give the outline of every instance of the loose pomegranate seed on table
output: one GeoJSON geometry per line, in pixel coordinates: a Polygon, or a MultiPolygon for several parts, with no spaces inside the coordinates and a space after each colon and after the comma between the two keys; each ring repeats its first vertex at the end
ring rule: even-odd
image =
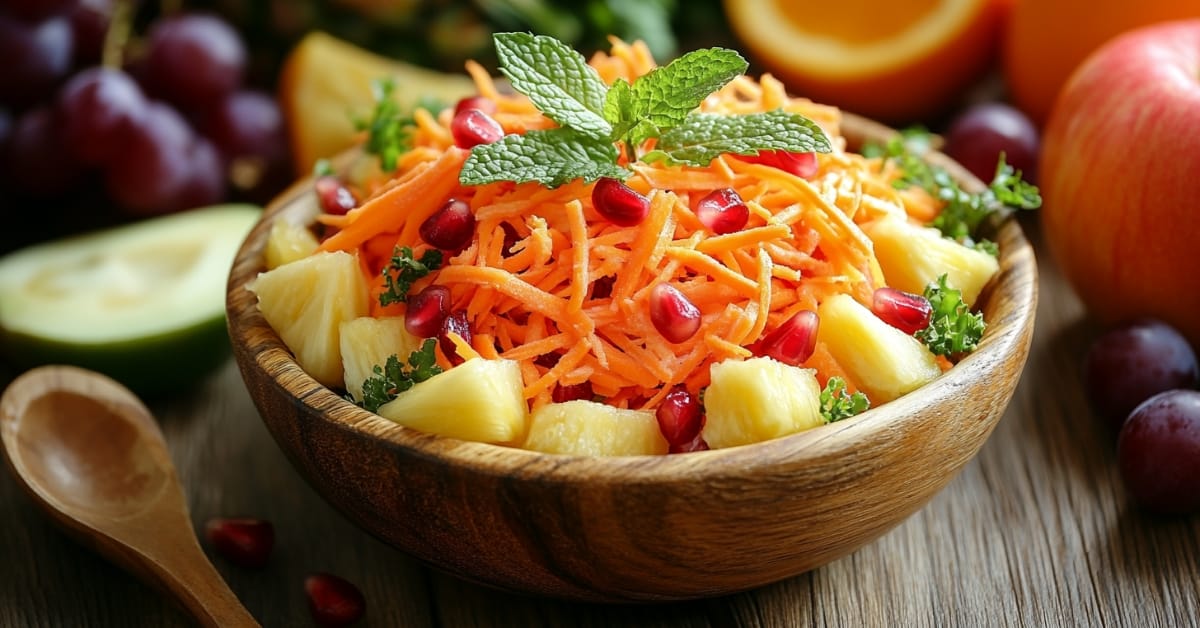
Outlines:
{"type": "Polygon", "coordinates": [[[662,435],[672,447],[683,447],[689,444],[698,436],[703,425],[703,412],[699,399],[683,387],[677,387],[664,397],[656,409],[656,418],[662,435]]]}
{"type": "Polygon", "coordinates": [[[327,573],[317,573],[309,576],[304,580],[304,587],[312,617],[317,624],[323,626],[348,626],[358,621],[364,615],[366,608],[365,598],[359,589],[352,583],[340,577],[327,573]]]}
{"type": "Polygon", "coordinates": [[[274,543],[274,527],[269,521],[252,518],[213,518],[205,523],[205,537],[219,555],[240,566],[257,568],[266,565],[274,543]]]}
{"type": "Polygon", "coordinates": [[[504,136],[504,130],[496,120],[480,109],[468,108],[457,113],[451,121],[451,132],[456,144],[459,148],[468,149],[481,144],[488,144],[496,142],[504,136]]]}
{"type": "Polygon", "coordinates": [[[722,188],[709,193],[697,203],[696,214],[701,223],[711,231],[718,235],[731,233],[741,230],[746,224],[749,218],[749,209],[737,192],[730,188],[722,188]]]}
{"type": "Polygon", "coordinates": [[[677,344],[688,340],[698,331],[701,324],[701,312],[685,295],[672,285],[665,283],[660,283],[651,290],[649,297],[649,312],[651,321],[658,332],[669,342],[677,344]]]}
{"type": "Polygon", "coordinates": [[[454,332],[469,344],[472,340],[472,333],[466,310],[456,310],[444,318],[439,335],[439,345],[443,353],[453,365],[459,365],[466,360],[458,355],[456,344],[449,338],[449,333],[454,332]]]}
{"type": "Polygon", "coordinates": [[[910,293],[889,287],[883,287],[875,290],[873,294],[872,311],[883,321],[911,335],[925,328],[929,325],[932,312],[932,307],[929,301],[923,296],[910,293]]]}
{"type": "Polygon", "coordinates": [[[751,349],[756,355],[770,357],[780,362],[794,366],[801,364],[811,356],[815,349],[819,319],[817,314],[810,310],[802,310],[791,317],[777,328],[752,345],[751,349]]]}
{"type": "Polygon", "coordinates": [[[460,99],[456,104],[453,114],[457,115],[466,110],[471,109],[476,109],[489,115],[494,114],[497,110],[497,105],[492,99],[482,96],[477,95],[460,99]]]}
{"type": "Polygon", "coordinates": [[[451,296],[448,288],[441,285],[433,284],[426,287],[414,295],[408,298],[407,303],[404,322],[406,330],[410,333],[420,338],[432,338],[437,336],[441,333],[445,319],[449,313],[451,296]]]}
{"type": "Polygon", "coordinates": [[[620,226],[634,226],[641,223],[649,213],[649,202],[647,198],[618,180],[611,178],[599,178],[594,185],[591,195],[592,205],[598,213],[608,221],[620,226]]]}
{"type": "Polygon", "coordinates": [[[458,251],[467,246],[474,234],[476,222],[475,217],[469,205],[464,201],[452,198],[422,222],[418,231],[422,239],[433,246],[446,251],[458,251]]]}
{"type": "Polygon", "coordinates": [[[317,178],[314,186],[321,208],[326,214],[337,215],[343,215],[358,206],[359,202],[351,190],[335,177],[327,175],[317,178]]]}

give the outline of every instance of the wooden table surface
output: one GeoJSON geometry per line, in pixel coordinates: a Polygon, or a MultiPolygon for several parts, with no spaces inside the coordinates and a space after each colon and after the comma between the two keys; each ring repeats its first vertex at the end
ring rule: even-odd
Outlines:
{"type": "MultiPolygon", "coordinates": [[[[513,596],[465,583],[430,569],[354,527],[323,502],[294,471],[259,420],[232,361],[189,393],[150,404],[160,419],[187,492],[193,521],[199,529],[209,517],[245,515],[270,519],[276,526],[277,541],[269,566],[255,572],[213,560],[251,613],[267,626],[311,626],[301,582],[309,572],[328,571],[357,583],[369,601],[364,626],[524,627],[545,626],[1075,626],[1197,626],[1200,621],[1200,515],[1170,519],[1151,518],[1131,507],[1115,466],[1114,436],[1088,413],[1078,377],[1081,357],[1096,330],[1040,246],[1041,292],[1034,346],[1020,385],[1006,415],[975,460],[921,511],[873,544],[813,572],[757,590],[718,599],[650,606],[597,606],[513,596]]],[[[22,492],[6,468],[0,472],[0,626],[185,626],[189,619],[159,594],[61,534],[22,492]]],[[[1026,222],[1027,231],[1037,242],[1036,224],[1026,222]]]]}

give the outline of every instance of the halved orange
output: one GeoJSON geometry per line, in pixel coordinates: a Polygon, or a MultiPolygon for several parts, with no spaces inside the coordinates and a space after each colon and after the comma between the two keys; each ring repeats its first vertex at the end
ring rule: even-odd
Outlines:
{"type": "Polygon", "coordinates": [[[890,123],[908,123],[929,119],[956,105],[966,89],[986,73],[998,52],[1000,30],[1010,0],[838,0],[811,3],[788,0],[725,0],[724,5],[732,30],[755,62],[784,82],[793,93],[890,123]]]}
{"type": "Polygon", "coordinates": [[[284,63],[279,82],[278,97],[285,119],[292,150],[295,173],[299,176],[308,175],[317,159],[332,157],[355,143],[357,134],[353,121],[355,116],[368,116],[374,104],[372,81],[390,76],[395,82],[394,96],[403,109],[408,109],[426,96],[451,105],[460,98],[475,92],[474,85],[465,73],[449,74],[431,70],[379,55],[324,33],[313,32],[300,41],[290,52],[284,63]]]}

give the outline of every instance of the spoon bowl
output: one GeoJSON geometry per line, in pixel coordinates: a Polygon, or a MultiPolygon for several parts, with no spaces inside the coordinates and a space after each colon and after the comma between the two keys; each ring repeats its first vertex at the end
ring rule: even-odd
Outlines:
{"type": "Polygon", "coordinates": [[[30,370],[12,382],[0,399],[0,436],[11,471],[34,501],[71,535],[172,596],[204,626],[258,626],[201,551],[192,526],[183,491],[158,424],[144,404],[124,386],[99,373],[68,366],[48,366],[30,370]]]}

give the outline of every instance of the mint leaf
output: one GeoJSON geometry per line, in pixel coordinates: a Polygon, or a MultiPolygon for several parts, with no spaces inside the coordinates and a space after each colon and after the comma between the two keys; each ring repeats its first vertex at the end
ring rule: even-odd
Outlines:
{"type": "Polygon", "coordinates": [[[560,128],[547,130],[534,130],[521,134],[508,135],[491,144],[482,144],[473,148],[460,173],[460,183],[469,186],[501,181],[523,182],[536,181],[553,189],[577,178],[590,182],[602,177],[624,179],[631,174],[616,164],[617,152],[616,146],[606,139],[597,139],[572,129],[560,128]]]}
{"type": "Polygon", "coordinates": [[[606,97],[603,112],[605,119],[613,126],[612,137],[621,137],[627,134],[636,122],[633,112],[633,96],[630,84],[622,78],[617,78],[609,88],[606,97]]]}
{"type": "Polygon", "coordinates": [[[612,126],[604,115],[607,86],[582,55],[562,42],[551,37],[514,32],[494,34],[494,38],[501,71],[510,81],[515,90],[529,97],[533,104],[549,118],[561,126],[571,128],[596,139],[608,139],[612,133],[612,126]]]}
{"type": "Polygon", "coordinates": [[[755,154],[761,150],[782,150],[790,152],[830,152],[832,148],[828,137],[816,123],[801,115],[778,110],[770,112],[737,116],[714,114],[691,114],[678,125],[666,131],[659,137],[655,149],[643,156],[643,160],[649,162],[661,160],[671,165],[705,166],[720,154],[728,153],[746,155],[755,154]]]}
{"type": "MultiPolygon", "coordinates": [[[[710,95],[747,70],[748,64],[744,58],[735,51],[719,48],[712,48],[690,52],[677,58],[665,66],[661,66],[636,79],[632,86],[632,120],[639,122],[645,120],[655,127],[662,129],[678,125],[710,95]]],[[[634,137],[633,142],[639,145],[644,138],[634,137]]]]}

